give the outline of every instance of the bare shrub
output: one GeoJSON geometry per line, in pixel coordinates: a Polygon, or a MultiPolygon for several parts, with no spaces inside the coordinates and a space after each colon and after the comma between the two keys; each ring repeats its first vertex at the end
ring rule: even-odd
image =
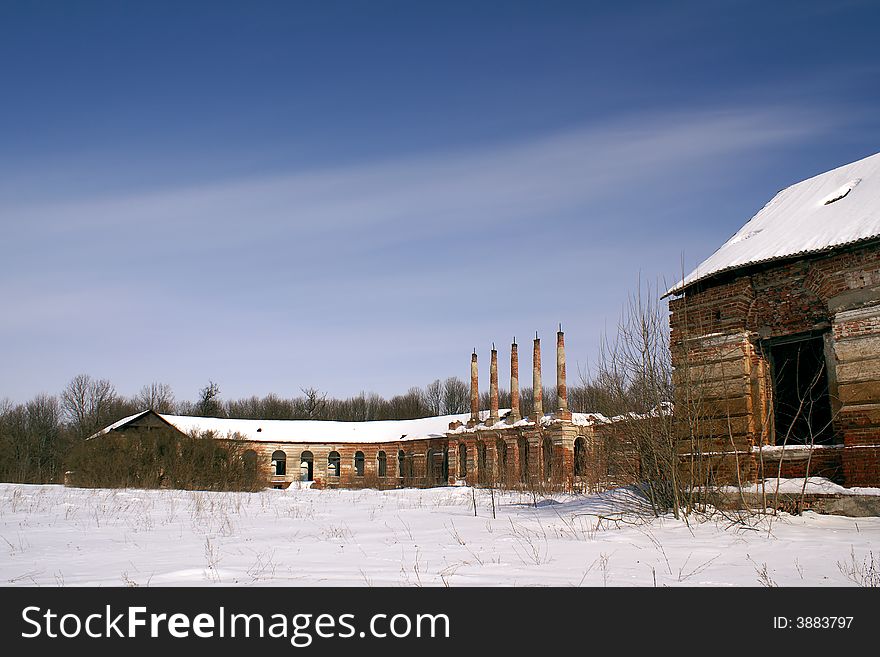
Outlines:
{"type": "Polygon", "coordinates": [[[613,336],[606,336],[603,342],[595,385],[602,386],[609,413],[616,416],[612,427],[607,430],[605,442],[600,445],[609,463],[615,463],[622,477],[635,484],[649,501],[656,515],[672,511],[677,518],[682,512],[688,483],[681,480],[677,447],[676,419],[672,410],[672,370],[666,309],[655,290],[640,288],[630,297],[613,336]]]}
{"type": "Polygon", "coordinates": [[[856,557],[854,549],[851,548],[850,561],[846,562],[837,561],[837,565],[839,570],[848,580],[861,587],[875,588],[880,587],[880,561],[876,560],[871,550],[860,562],[856,557]]]}
{"type": "Polygon", "coordinates": [[[71,457],[73,474],[70,482],[76,486],[93,487],[175,488],[189,490],[234,490],[255,491],[266,487],[268,483],[258,471],[247,466],[244,456],[245,444],[234,439],[220,439],[210,434],[183,435],[170,429],[166,430],[134,431],[123,434],[109,434],[84,442],[75,449],[71,457]]]}

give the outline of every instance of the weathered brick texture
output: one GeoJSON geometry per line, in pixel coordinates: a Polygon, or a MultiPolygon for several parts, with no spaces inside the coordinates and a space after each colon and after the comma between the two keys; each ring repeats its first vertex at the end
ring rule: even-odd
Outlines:
{"type": "MultiPolygon", "coordinates": [[[[691,423],[708,442],[734,444],[743,457],[755,445],[775,445],[771,370],[764,346],[768,340],[801,334],[824,335],[828,380],[833,416],[834,441],[842,447],[838,450],[816,450],[811,460],[781,460],[783,476],[803,476],[808,462],[810,474],[824,474],[847,485],[880,485],[880,259],[880,241],[804,258],[754,266],[722,275],[688,288],[680,298],[670,300],[671,343],[678,405],[683,403],[686,389],[693,408],[691,423]]],[[[749,468],[750,476],[760,476],[760,468],[749,468]]]]}

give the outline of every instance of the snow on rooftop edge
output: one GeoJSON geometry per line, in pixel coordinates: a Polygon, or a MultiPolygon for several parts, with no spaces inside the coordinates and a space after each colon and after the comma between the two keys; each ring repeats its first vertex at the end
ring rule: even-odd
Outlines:
{"type": "MultiPolygon", "coordinates": [[[[261,442],[324,443],[355,443],[392,442],[445,436],[450,431],[449,424],[456,421],[466,423],[470,418],[470,413],[405,420],[387,420],[356,422],[321,420],[261,420],[217,418],[156,414],[183,433],[200,432],[212,432],[219,436],[225,436],[236,433],[249,440],[261,442]]],[[[593,424],[614,421],[595,413],[572,413],[572,422],[577,425],[589,426],[593,424]]],[[[117,421],[93,435],[91,439],[106,434],[140,417],[150,411],[143,411],[117,421]]],[[[509,427],[502,419],[498,424],[488,427],[482,424],[467,430],[464,424],[456,432],[509,427]]],[[[552,415],[545,415],[541,424],[547,424],[554,421],[552,415]]],[[[512,426],[534,424],[525,418],[512,426]]],[[[480,417],[484,422],[488,417],[488,411],[480,411],[480,417]]],[[[510,409],[499,409],[502,418],[510,409]]]]}
{"type": "Polygon", "coordinates": [[[470,413],[405,420],[388,420],[357,422],[318,420],[242,420],[162,415],[161,417],[182,431],[189,432],[193,430],[212,431],[222,434],[237,433],[250,440],[265,442],[292,442],[315,443],[329,442],[352,443],[388,442],[444,436],[450,422],[468,420],[470,413]]]}
{"type": "MultiPolygon", "coordinates": [[[[387,442],[444,436],[450,422],[465,421],[471,417],[469,413],[405,420],[388,420],[357,422],[318,420],[263,420],[218,418],[156,414],[161,418],[182,432],[212,432],[221,437],[236,433],[249,440],[263,442],[291,442],[302,443],[341,442],[354,443],[387,442]]],[[[105,434],[138,418],[148,411],[144,411],[118,421],[97,433],[93,437],[105,434]]]]}
{"type": "Polygon", "coordinates": [[[664,296],[679,294],[687,287],[716,274],[750,265],[802,254],[813,253],[870,239],[880,237],[880,152],[873,155],[802,181],[782,190],[725,243],[680,282],[668,290],[664,296]]]}
{"type": "Polygon", "coordinates": [[[149,412],[149,410],[145,410],[123,418],[115,422],[89,437],[90,439],[109,432],[128,423],[129,422],[134,420],[149,412]]]}

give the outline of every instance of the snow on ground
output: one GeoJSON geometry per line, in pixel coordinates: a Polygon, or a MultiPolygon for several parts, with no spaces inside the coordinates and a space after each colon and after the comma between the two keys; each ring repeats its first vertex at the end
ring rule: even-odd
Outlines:
{"type": "Polygon", "coordinates": [[[742,526],[719,517],[709,520],[642,517],[634,512],[638,501],[625,490],[591,496],[559,495],[534,501],[528,494],[496,493],[497,518],[492,518],[490,491],[458,487],[417,490],[268,490],[257,493],[80,489],[59,486],[0,484],[0,584],[8,586],[319,585],[370,586],[662,586],[853,585],[880,557],[880,519],[813,515],[765,517],[742,526]],[[475,518],[472,493],[476,496],[477,514],[475,518]]]}

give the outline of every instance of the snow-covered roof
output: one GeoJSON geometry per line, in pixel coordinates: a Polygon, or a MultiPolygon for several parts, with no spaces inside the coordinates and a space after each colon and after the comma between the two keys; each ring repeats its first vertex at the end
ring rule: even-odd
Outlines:
{"type": "Polygon", "coordinates": [[[146,410],[123,418],[103,429],[90,437],[90,439],[109,432],[127,424],[132,421],[150,412],[149,410],[146,410]]]}
{"type": "Polygon", "coordinates": [[[781,191],[732,237],[679,283],[669,290],[665,295],[680,294],[687,287],[710,276],[749,265],[776,260],[802,254],[809,254],[880,237],[880,153],[879,153],[795,184],[781,191]]]}
{"type": "MultiPolygon", "coordinates": [[[[237,434],[247,440],[266,442],[293,443],[359,443],[392,442],[444,437],[449,431],[449,424],[456,421],[463,424],[453,433],[531,425],[535,423],[526,417],[511,426],[503,419],[491,426],[482,423],[472,428],[465,426],[470,418],[470,413],[459,414],[406,420],[351,422],[316,420],[251,420],[155,414],[160,418],[183,433],[195,433],[212,432],[218,437],[225,437],[237,434]]],[[[598,413],[572,413],[572,424],[588,426],[614,421],[598,413]]],[[[93,438],[123,427],[151,411],[142,412],[123,418],[96,433],[93,438]]],[[[548,425],[556,421],[553,414],[542,417],[541,425],[548,425]]],[[[480,412],[480,419],[484,421],[488,418],[488,411],[484,410],[480,412]]],[[[504,419],[510,409],[499,409],[499,415],[504,419]]]]}
{"type": "MultiPolygon", "coordinates": [[[[183,433],[200,432],[213,432],[218,438],[235,434],[252,441],[289,443],[358,443],[391,442],[424,438],[443,437],[448,430],[449,422],[457,421],[466,422],[470,417],[469,413],[407,420],[351,422],[316,420],[258,420],[215,418],[156,414],[162,419],[183,433]]],[[[99,432],[96,436],[102,435],[124,426],[149,412],[145,411],[122,419],[99,432]]]]}

